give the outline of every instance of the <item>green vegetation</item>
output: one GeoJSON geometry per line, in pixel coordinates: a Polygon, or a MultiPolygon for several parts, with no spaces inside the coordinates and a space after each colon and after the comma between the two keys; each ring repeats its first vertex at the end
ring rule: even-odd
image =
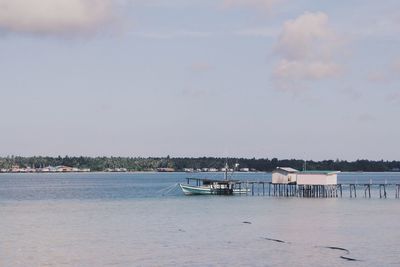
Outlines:
{"type": "MultiPolygon", "coordinates": [[[[80,168],[89,168],[93,171],[102,171],[108,168],[125,168],[131,171],[150,171],[159,168],[173,168],[179,172],[187,168],[199,169],[204,168],[215,168],[219,169],[224,167],[226,159],[222,158],[209,157],[191,158],[150,157],[149,158],[135,157],[71,157],[67,156],[63,157],[43,157],[39,156],[33,157],[27,157],[11,156],[9,157],[0,157],[0,168],[11,168],[14,164],[23,167],[27,167],[38,168],[48,166],[57,166],[62,165],[80,168]]],[[[400,171],[400,161],[382,161],[358,160],[350,162],[343,160],[325,160],[323,161],[307,161],[307,169],[312,170],[328,170],[351,171],[363,171],[367,172],[378,171],[400,171]]],[[[304,160],[292,159],[284,159],[280,160],[276,158],[269,159],[243,158],[229,158],[228,161],[231,167],[235,163],[239,163],[241,168],[247,168],[258,171],[271,171],[279,166],[289,166],[301,170],[304,164],[304,160]]]]}

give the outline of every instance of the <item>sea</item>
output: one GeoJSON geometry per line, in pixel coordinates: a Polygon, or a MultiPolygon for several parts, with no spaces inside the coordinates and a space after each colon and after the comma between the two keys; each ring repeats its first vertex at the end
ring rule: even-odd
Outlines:
{"type": "MultiPolygon", "coordinates": [[[[387,198],[379,198],[379,188],[372,188],[372,198],[364,198],[363,187],[358,187],[357,196],[350,198],[348,188],[344,188],[343,198],[308,198],[264,196],[258,192],[253,196],[184,196],[177,185],[185,181],[186,177],[222,179],[223,173],[48,173],[0,174],[0,267],[66,266],[259,266],[400,266],[400,199],[396,199],[394,187],[387,188],[387,198]]],[[[340,173],[337,180],[341,183],[379,183],[383,184],[400,183],[400,173],[340,173]]],[[[271,181],[271,173],[236,173],[234,179],[257,181],[271,181]]]]}

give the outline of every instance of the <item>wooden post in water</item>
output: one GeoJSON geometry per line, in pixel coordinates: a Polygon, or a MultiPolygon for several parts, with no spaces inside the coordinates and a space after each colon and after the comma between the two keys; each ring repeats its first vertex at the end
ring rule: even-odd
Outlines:
{"type": "Polygon", "coordinates": [[[350,198],[352,198],[352,184],[351,183],[349,188],[350,190],[350,198]]]}
{"type": "Polygon", "coordinates": [[[386,184],[380,184],[379,186],[380,198],[382,198],[382,187],[383,189],[383,197],[386,198],[387,198],[386,188],[386,184]]]}
{"type": "Polygon", "coordinates": [[[348,185],[350,186],[350,198],[352,198],[352,192],[354,189],[354,197],[356,198],[357,197],[356,190],[356,186],[357,185],[353,184],[348,185]]]}
{"type": "Polygon", "coordinates": [[[270,186],[268,186],[269,188],[269,196],[271,196],[271,183],[267,184],[270,186]]]}
{"type": "Polygon", "coordinates": [[[386,183],[384,186],[384,198],[387,198],[386,187],[386,183]]]}
{"type": "Polygon", "coordinates": [[[369,198],[371,198],[371,185],[369,185],[368,190],[369,198]]]}
{"type": "Polygon", "coordinates": [[[366,199],[367,195],[367,190],[368,192],[368,197],[371,198],[370,188],[370,184],[365,184],[364,192],[364,196],[366,199]]]}
{"type": "Polygon", "coordinates": [[[400,196],[399,197],[400,193],[400,184],[396,184],[396,198],[399,198],[400,196]]]}

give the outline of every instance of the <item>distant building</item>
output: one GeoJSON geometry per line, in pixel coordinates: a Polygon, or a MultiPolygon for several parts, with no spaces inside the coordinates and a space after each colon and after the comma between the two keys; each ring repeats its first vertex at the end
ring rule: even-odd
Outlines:
{"type": "MultiPolygon", "coordinates": [[[[106,172],[126,172],[128,171],[127,168],[107,168],[103,170],[106,172]]],[[[90,172],[90,169],[82,169],[81,172],[90,172]]]]}
{"type": "Polygon", "coordinates": [[[297,179],[297,173],[299,173],[299,171],[295,169],[288,167],[277,167],[272,173],[272,183],[277,184],[285,184],[296,183],[297,179]]]}
{"type": "Polygon", "coordinates": [[[243,172],[249,172],[250,171],[249,168],[240,168],[240,170],[238,171],[243,172]]]}
{"type": "Polygon", "coordinates": [[[56,172],[73,172],[73,167],[65,166],[57,166],[56,168],[55,166],[56,172]]]}
{"type": "Polygon", "coordinates": [[[157,171],[160,172],[173,172],[176,170],[173,168],[157,168],[157,171]]]}

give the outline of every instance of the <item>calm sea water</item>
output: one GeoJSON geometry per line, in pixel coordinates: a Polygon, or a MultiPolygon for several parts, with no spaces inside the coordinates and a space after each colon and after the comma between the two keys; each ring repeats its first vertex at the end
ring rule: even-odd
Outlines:
{"type": "MultiPolygon", "coordinates": [[[[343,199],[313,199],[233,196],[185,196],[173,186],[183,181],[187,174],[179,173],[90,173],[86,174],[0,174],[0,266],[201,266],[400,266],[400,200],[394,198],[394,190],[388,192],[388,199],[379,199],[379,194],[374,190],[372,199],[349,198],[345,191],[343,199]]],[[[375,183],[400,183],[400,173],[341,173],[338,182],[369,183],[370,179],[375,183]]],[[[271,174],[267,173],[236,174],[239,179],[267,181],[271,179],[271,174]]],[[[190,176],[220,178],[223,174],[194,174],[190,176]]]]}

